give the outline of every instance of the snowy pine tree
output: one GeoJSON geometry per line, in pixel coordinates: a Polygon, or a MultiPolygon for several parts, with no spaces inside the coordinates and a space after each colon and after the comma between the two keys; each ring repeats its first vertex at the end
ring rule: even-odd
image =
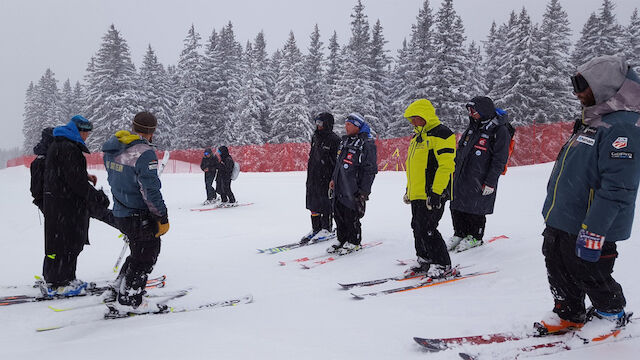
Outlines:
{"type": "Polygon", "coordinates": [[[412,66],[410,49],[405,38],[402,44],[402,48],[398,49],[397,60],[391,78],[391,82],[392,104],[391,103],[392,112],[389,125],[385,135],[390,138],[406,136],[410,134],[411,128],[407,120],[403,115],[405,109],[410,102],[410,94],[413,88],[410,84],[414,83],[415,79],[411,77],[411,66],[412,66]]]}
{"type": "Polygon", "coordinates": [[[470,96],[466,91],[465,76],[465,70],[466,58],[463,44],[466,38],[464,34],[464,28],[460,17],[453,8],[453,0],[444,0],[436,16],[436,31],[433,38],[433,45],[434,53],[433,64],[430,70],[430,81],[427,89],[428,97],[436,109],[441,121],[455,131],[462,131],[467,126],[467,113],[463,106],[470,96]]]}
{"type": "Polygon", "coordinates": [[[34,95],[35,95],[34,99],[40,112],[38,116],[42,128],[49,126],[57,126],[68,122],[71,118],[64,118],[64,115],[62,111],[62,101],[60,92],[57,83],[59,82],[55,78],[55,74],[49,69],[47,69],[35,88],[34,95]]]}
{"type": "Polygon", "coordinates": [[[634,68],[636,72],[640,74],[640,17],[638,14],[638,9],[636,8],[632,14],[630,20],[630,22],[625,32],[625,36],[624,47],[625,55],[629,63],[630,64],[635,66],[634,68]]]}
{"type": "Polygon", "coordinates": [[[198,51],[201,46],[200,42],[201,38],[193,25],[189,28],[187,35],[183,41],[184,47],[181,53],[176,70],[178,81],[176,93],[178,100],[175,112],[174,119],[177,133],[176,137],[172,143],[172,147],[185,149],[194,148],[199,148],[210,144],[203,133],[203,116],[201,112],[201,102],[204,100],[202,80],[202,57],[198,51]]]}
{"type": "Polygon", "coordinates": [[[370,60],[371,75],[370,79],[374,90],[374,118],[378,120],[372,124],[378,134],[387,137],[386,133],[391,121],[392,114],[391,111],[391,104],[390,93],[391,83],[389,69],[390,60],[385,49],[385,44],[388,42],[384,39],[383,28],[378,19],[373,27],[370,51],[371,51],[370,60]]]}
{"type": "Polygon", "coordinates": [[[364,116],[372,126],[372,132],[376,132],[375,124],[379,121],[376,114],[375,101],[375,90],[371,78],[372,70],[370,64],[371,47],[368,21],[361,0],[358,1],[351,16],[351,37],[349,43],[342,52],[341,74],[332,90],[332,104],[334,104],[334,116],[338,119],[345,118],[350,112],[357,112],[364,116]]]}
{"type": "Polygon", "coordinates": [[[329,110],[328,97],[329,92],[328,87],[325,81],[324,72],[324,64],[323,43],[320,39],[320,35],[317,23],[310,37],[310,44],[308,49],[308,53],[305,57],[304,73],[305,81],[305,89],[309,103],[309,110],[312,116],[320,112],[329,110]]]}
{"type": "Polygon", "coordinates": [[[473,40],[466,50],[465,79],[466,92],[468,93],[470,97],[481,95],[486,95],[488,92],[488,88],[486,84],[486,78],[485,69],[483,66],[483,59],[480,47],[473,40]]]}
{"type": "Polygon", "coordinates": [[[500,33],[495,22],[493,22],[490,29],[488,37],[484,44],[485,56],[483,64],[485,75],[485,84],[487,88],[487,93],[492,93],[496,83],[501,77],[499,70],[501,67],[501,63],[499,62],[502,58],[502,54],[504,51],[502,42],[504,39],[500,37],[500,33]]]}
{"type": "Polygon", "coordinates": [[[261,144],[265,141],[266,135],[263,130],[262,121],[263,112],[266,110],[267,106],[266,102],[268,95],[265,82],[261,77],[260,71],[256,65],[256,51],[250,42],[247,42],[246,49],[243,55],[242,64],[242,87],[238,107],[240,113],[233,132],[237,135],[237,140],[233,143],[238,145],[261,144]]]}
{"type": "Polygon", "coordinates": [[[563,10],[558,0],[550,0],[546,8],[534,52],[541,62],[540,68],[541,74],[537,82],[541,97],[535,106],[540,108],[535,122],[551,122],[564,121],[572,119],[578,104],[571,92],[571,87],[568,80],[573,73],[571,62],[566,49],[570,48],[570,40],[571,32],[567,13],[563,10]]]}
{"type": "Polygon", "coordinates": [[[35,86],[31,81],[25,93],[24,111],[23,114],[23,123],[22,132],[24,137],[23,146],[24,152],[28,154],[32,154],[32,148],[36,145],[40,138],[41,131],[44,127],[40,123],[40,110],[35,100],[35,86]]]}
{"type": "Polygon", "coordinates": [[[580,37],[574,47],[571,57],[571,61],[574,69],[586,62],[594,57],[598,56],[599,52],[594,46],[596,39],[599,35],[597,26],[598,18],[596,14],[592,13],[583,27],[580,37]]]}
{"type": "Polygon", "coordinates": [[[173,124],[173,110],[177,101],[172,93],[168,76],[162,64],[159,62],[155,53],[150,44],[145,54],[142,65],[140,69],[140,82],[139,86],[140,98],[142,108],[154,114],[158,120],[158,127],[154,136],[154,141],[160,148],[165,149],[171,148],[171,143],[175,136],[175,124],[173,124]]]}
{"type": "Polygon", "coordinates": [[[137,74],[131,59],[128,44],[112,24],[108,31],[103,37],[103,41],[97,53],[90,63],[87,76],[88,81],[85,116],[95,125],[87,144],[92,151],[98,150],[104,142],[118,130],[130,129],[133,117],[141,108],[136,86],[137,82],[137,74]]]}
{"type": "Polygon", "coordinates": [[[598,17],[597,27],[598,35],[595,40],[594,48],[599,51],[598,56],[603,55],[614,55],[622,52],[622,46],[621,41],[623,37],[622,34],[622,27],[617,22],[614,11],[615,9],[615,5],[612,0],[603,0],[598,17]]]}
{"type": "Polygon", "coordinates": [[[60,101],[61,119],[70,119],[78,113],[73,109],[74,103],[74,95],[69,78],[63,84],[62,89],[60,93],[60,101]]]}
{"type": "Polygon", "coordinates": [[[270,121],[272,125],[270,137],[270,142],[274,143],[297,142],[308,142],[313,130],[313,126],[310,117],[308,102],[304,89],[305,80],[303,76],[303,57],[297,46],[294,34],[290,32],[289,38],[281,52],[282,58],[280,62],[279,76],[275,85],[275,96],[270,115],[270,121]]]}
{"type": "Polygon", "coordinates": [[[208,81],[207,88],[207,100],[211,106],[208,110],[206,116],[211,118],[209,122],[216,131],[211,139],[214,143],[221,145],[230,144],[243,135],[234,133],[234,127],[238,128],[234,123],[243,120],[237,117],[237,101],[241,93],[240,75],[240,69],[242,49],[240,44],[236,41],[232,23],[230,21],[220,32],[214,49],[207,57],[207,64],[206,69],[208,81]]]}
{"type": "Polygon", "coordinates": [[[405,107],[415,100],[423,98],[430,99],[433,94],[430,92],[433,81],[431,77],[432,71],[434,64],[434,31],[435,21],[429,0],[425,0],[416,18],[416,24],[412,25],[412,32],[407,55],[409,59],[408,79],[412,82],[406,84],[408,90],[403,98],[398,99],[405,107]]]}

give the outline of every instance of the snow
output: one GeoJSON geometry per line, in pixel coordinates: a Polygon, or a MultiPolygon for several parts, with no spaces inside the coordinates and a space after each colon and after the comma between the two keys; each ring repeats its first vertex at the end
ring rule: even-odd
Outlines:
{"type": "MultiPolygon", "coordinates": [[[[321,254],[328,244],[324,243],[272,255],[258,254],[256,250],[292,242],[310,230],[309,214],[304,205],[306,173],[242,173],[232,186],[239,202],[254,202],[251,206],[203,212],[189,211],[205,198],[202,174],[163,174],[163,193],[168,206],[171,229],[163,238],[162,250],[153,275],[167,274],[167,291],[193,287],[191,294],[174,302],[175,306],[190,305],[253,293],[253,304],[194,312],[85,323],[54,331],[38,333],[34,329],[76,320],[99,319],[105,309],[101,306],[59,313],[49,310],[44,302],[0,307],[0,359],[80,359],[111,359],[117,357],[159,359],[443,359],[458,358],[455,351],[428,355],[413,342],[412,336],[431,337],[458,336],[500,331],[525,331],[553,307],[541,250],[543,223],[540,213],[552,164],[512,167],[500,182],[495,213],[487,221],[487,237],[504,234],[510,237],[452,257],[453,262],[471,266],[463,271],[500,270],[496,273],[445,285],[357,301],[336,284],[397,275],[405,269],[394,260],[414,258],[413,240],[410,225],[410,208],[401,202],[405,186],[404,172],[383,172],[377,175],[363,225],[364,242],[381,241],[385,243],[307,271],[294,264],[279,266],[277,261],[321,254]]],[[[0,170],[0,221],[4,235],[0,241],[0,296],[36,290],[26,287],[41,270],[43,251],[43,226],[29,195],[29,171],[23,166],[0,170]],[[23,284],[19,291],[5,286],[23,284]]],[[[79,258],[77,276],[87,281],[114,278],[111,270],[122,246],[117,231],[92,219],[89,245],[79,258]]],[[[620,255],[613,275],[624,287],[629,310],[640,309],[636,259],[640,249],[638,226],[634,228],[631,240],[619,244],[620,255]]],[[[547,359],[633,359],[640,348],[640,339],[550,355],[547,359]]],[[[448,210],[439,227],[445,237],[453,234],[448,210]]],[[[56,302],[65,305],[96,302],[95,296],[56,302]]],[[[107,187],[105,172],[96,171],[100,186],[107,187]]],[[[396,283],[376,286],[378,290],[400,285],[396,283]]],[[[363,293],[375,288],[355,288],[352,292],[363,293]]]]}

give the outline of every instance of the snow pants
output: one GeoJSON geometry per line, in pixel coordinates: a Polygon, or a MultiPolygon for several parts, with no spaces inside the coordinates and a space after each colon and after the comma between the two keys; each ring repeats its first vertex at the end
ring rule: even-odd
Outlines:
{"type": "Polygon", "coordinates": [[[231,179],[227,180],[225,179],[219,182],[218,183],[218,193],[220,194],[222,203],[223,202],[228,202],[232,203],[236,202],[235,196],[234,195],[231,189],[231,179]]]}
{"type": "Polygon", "coordinates": [[[330,231],[332,230],[333,220],[332,214],[330,213],[311,212],[311,217],[312,229],[315,233],[323,229],[330,231]]]}
{"type": "Polygon", "coordinates": [[[586,313],[585,304],[585,295],[589,296],[593,306],[598,310],[610,313],[622,312],[626,304],[621,285],[615,281],[611,275],[613,271],[615,260],[618,255],[615,242],[605,242],[603,248],[600,259],[595,263],[582,260],[575,253],[575,247],[577,235],[572,234],[547,226],[543,233],[544,240],[542,250],[545,260],[551,292],[554,298],[555,305],[553,311],[558,314],[560,318],[574,322],[584,322],[586,313]]]}
{"type": "Polygon", "coordinates": [[[334,203],[334,213],[336,224],[337,238],[340,243],[343,244],[347,242],[357,245],[361,245],[361,222],[357,210],[352,209],[342,204],[341,202],[336,200],[334,203]]]}
{"type": "Polygon", "coordinates": [[[212,200],[216,198],[216,190],[213,186],[213,182],[215,177],[215,175],[210,175],[209,172],[205,172],[205,179],[204,177],[205,184],[205,188],[206,192],[207,200],[212,200]]]}
{"type": "Polygon", "coordinates": [[[444,205],[439,209],[428,210],[426,204],[426,200],[413,200],[411,203],[412,217],[411,224],[414,236],[416,255],[431,264],[447,265],[451,265],[451,260],[444,241],[441,234],[437,229],[438,224],[444,212],[444,205]]]}
{"type": "Polygon", "coordinates": [[[118,300],[121,304],[137,306],[141,303],[148,276],[151,272],[157,260],[160,251],[161,239],[154,237],[158,230],[157,222],[148,214],[141,214],[137,216],[121,217],[116,217],[116,222],[125,235],[127,235],[129,242],[130,254],[126,259],[118,276],[120,283],[118,300]]]}
{"type": "Polygon", "coordinates": [[[77,259],[79,255],[79,251],[78,253],[62,253],[45,255],[43,263],[43,277],[47,283],[51,284],[51,287],[65,286],[69,284],[71,281],[76,279],[77,259]]]}
{"type": "Polygon", "coordinates": [[[454,235],[463,238],[471,234],[475,239],[480,240],[483,238],[486,221],[486,215],[482,215],[472,214],[452,209],[451,210],[451,214],[454,231],[454,235]]]}

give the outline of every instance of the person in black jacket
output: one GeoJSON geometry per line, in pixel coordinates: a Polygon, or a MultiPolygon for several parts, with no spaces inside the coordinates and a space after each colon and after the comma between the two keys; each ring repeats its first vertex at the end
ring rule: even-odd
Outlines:
{"type": "Polygon", "coordinates": [[[47,150],[54,139],[53,134],[53,127],[47,127],[42,130],[41,139],[37,145],[33,149],[34,153],[36,157],[30,165],[30,172],[31,176],[30,189],[33,198],[33,202],[43,213],[44,186],[44,174],[47,150]]]}
{"type": "Polygon", "coordinates": [[[231,188],[231,178],[234,167],[234,162],[226,146],[220,146],[216,152],[220,162],[218,166],[217,185],[217,191],[221,198],[221,207],[232,207],[237,205],[237,202],[231,188]]]}
{"type": "Polygon", "coordinates": [[[336,163],[336,159],[340,138],[333,131],[334,119],[333,115],[327,112],[319,113],[315,119],[316,129],[312,137],[307,169],[306,192],[306,208],[311,211],[311,218],[312,230],[301,239],[301,243],[305,244],[316,239],[325,238],[332,235],[333,215],[332,203],[328,196],[329,184],[336,163]]]}
{"type": "Polygon", "coordinates": [[[54,140],[49,146],[45,160],[43,210],[45,219],[45,254],[43,268],[43,274],[46,284],[41,287],[44,296],[73,296],[81,294],[87,286],[86,282],[76,279],[77,257],[88,242],[88,231],[90,211],[89,204],[94,203],[108,204],[109,200],[103,192],[99,192],[88,183],[97,181],[95,176],[87,174],[86,161],[83,153],[90,153],[84,142],[88,137],[93,125],[81,115],[75,115],[66,126],[56,127],[53,131],[54,140]]]}
{"type": "Polygon", "coordinates": [[[490,98],[482,96],[476,96],[465,105],[469,112],[469,125],[459,140],[455,162],[456,166],[454,175],[453,196],[450,207],[454,230],[454,236],[447,241],[447,250],[460,252],[483,244],[483,237],[487,214],[493,213],[499,176],[503,173],[508,159],[511,135],[507,127],[507,115],[501,110],[499,116],[493,102],[490,98]]]}
{"type": "Polygon", "coordinates": [[[213,182],[216,177],[217,172],[219,163],[217,157],[213,156],[212,150],[208,148],[204,150],[204,155],[201,161],[200,167],[204,171],[205,181],[205,186],[207,198],[203,205],[206,205],[215,203],[217,199],[216,194],[216,190],[213,186],[213,182]]]}
{"type": "Polygon", "coordinates": [[[345,123],[346,134],[343,138],[339,147],[337,159],[329,186],[331,198],[333,198],[333,206],[337,231],[337,239],[326,251],[343,255],[361,249],[361,226],[360,219],[364,216],[366,203],[371,192],[371,188],[377,172],[377,149],[369,126],[362,115],[353,112],[346,118],[345,123]]]}

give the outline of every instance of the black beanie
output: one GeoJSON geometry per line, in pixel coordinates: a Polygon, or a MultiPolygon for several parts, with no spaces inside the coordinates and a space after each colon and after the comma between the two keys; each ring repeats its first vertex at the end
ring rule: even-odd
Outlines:
{"type": "Polygon", "coordinates": [[[314,120],[317,121],[322,121],[323,123],[323,128],[328,130],[332,130],[333,128],[334,122],[334,118],[332,114],[328,112],[322,112],[316,116],[314,120]]]}
{"type": "Polygon", "coordinates": [[[488,120],[493,119],[496,115],[496,111],[495,106],[493,102],[489,97],[481,96],[477,96],[470,100],[469,104],[473,104],[472,106],[481,116],[482,120],[488,120]]]}
{"type": "Polygon", "coordinates": [[[153,134],[157,126],[157,119],[152,113],[148,112],[140,112],[136,114],[133,120],[133,131],[138,133],[149,134],[153,134]]]}

